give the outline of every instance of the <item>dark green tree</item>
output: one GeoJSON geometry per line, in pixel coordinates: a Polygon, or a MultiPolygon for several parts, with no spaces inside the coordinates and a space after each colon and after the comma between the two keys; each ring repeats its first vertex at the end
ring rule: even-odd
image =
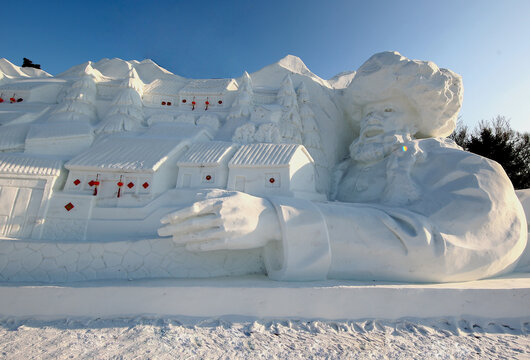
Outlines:
{"type": "Polygon", "coordinates": [[[521,189],[530,188],[530,135],[527,133],[520,133],[512,129],[508,120],[503,116],[499,116],[489,121],[481,121],[473,132],[469,132],[468,128],[459,121],[457,128],[450,136],[453,140],[465,150],[491,159],[499,163],[503,167],[513,184],[515,189],[521,189]]]}

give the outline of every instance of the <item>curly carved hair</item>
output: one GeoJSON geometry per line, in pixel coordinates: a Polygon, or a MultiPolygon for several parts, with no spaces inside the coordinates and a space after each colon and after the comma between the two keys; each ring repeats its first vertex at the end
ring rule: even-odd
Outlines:
{"type": "MultiPolygon", "coordinates": [[[[416,130],[416,138],[427,137],[447,136],[454,130],[457,117],[463,101],[463,86],[461,76],[449,70],[441,68],[429,61],[410,60],[397,52],[383,52],[374,55],[370,58],[360,67],[345,93],[347,101],[352,101],[359,110],[366,104],[396,97],[405,98],[416,111],[418,115],[413,124],[416,130]]],[[[357,111],[353,116],[360,117],[360,111],[357,111]]]]}

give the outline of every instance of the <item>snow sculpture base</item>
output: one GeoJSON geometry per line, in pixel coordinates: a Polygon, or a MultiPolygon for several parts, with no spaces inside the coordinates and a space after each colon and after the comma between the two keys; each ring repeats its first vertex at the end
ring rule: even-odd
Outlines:
{"type": "Polygon", "coordinates": [[[348,319],[374,318],[391,320],[406,317],[424,318],[443,317],[475,317],[491,319],[506,318],[526,319],[530,317],[528,302],[530,295],[530,274],[516,273],[504,277],[463,283],[441,284],[409,284],[345,281],[307,282],[274,282],[262,276],[205,279],[114,281],[83,282],[64,285],[36,285],[5,283],[0,284],[0,316],[29,317],[43,319],[54,319],[68,317],[108,317],[141,315],[201,317],[236,316],[257,318],[348,319]]]}

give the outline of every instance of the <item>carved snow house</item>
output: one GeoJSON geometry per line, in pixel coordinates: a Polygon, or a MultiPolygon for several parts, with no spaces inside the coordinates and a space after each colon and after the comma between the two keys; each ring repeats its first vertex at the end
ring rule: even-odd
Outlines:
{"type": "Polygon", "coordinates": [[[235,79],[198,79],[189,81],[179,92],[180,106],[193,110],[221,110],[227,108],[229,108],[235,97],[235,95],[238,89],[238,85],[235,79]]]}
{"type": "Polygon", "coordinates": [[[142,206],[164,191],[175,187],[177,170],[176,161],[189,146],[189,140],[166,138],[132,137],[115,136],[107,138],[94,144],[88,151],[68,161],[65,165],[69,172],[64,191],[96,195],[96,205],[105,207],[120,206],[131,206],[135,204],[142,206]]]}
{"type": "Polygon", "coordinates": [[[58,96],[66,83],[64,80],[58,79],[47,79],[42,79],[20,80],[16,82],[0,85],[0,96],[3,100],[2,104],[22,102],[37,102],[53,104],[57,103],[58,96]]]}
{"type": "Polygon", "coordinates": [[[179,90],[183,88],[183,83],[174,80],[164,79],[156,79],[151,83],[145,86],[143,98],[144,104],[152,106],[157,106],[165,108],[167,106],[179,106],[179,90]]]}
{"type": "Polygon", "coordinates": [[[235,154],[229,163],[229,175],[227,189],[239,191],[259,196],[275,195],[288,196],[314,200],[323,199],[322,195],[317,193],[315,189],[315,167],[313,159],[303,145],[293,144],[279,144],[257,143],[242,146],[235,154]]]}
{"type": "Polygon", "coordinates": [[[228,177],[228,162],[235,152],[237,147],[234,143],[216,141],[214,142],[205,142],[192,144],[186,153],[177,161],[178,169],[177,188],[226,188],[228,177]]]}
{"type": "Polygon", "coordinates": [[[51,196],[52,190],[61,172],[62,166],[62,161],[53,159],[39,158],[17,153],[5,153],[0,155],[0,236],[18,238],[40,238],[41,227],[47,211],[47,202],[51,196]]]}

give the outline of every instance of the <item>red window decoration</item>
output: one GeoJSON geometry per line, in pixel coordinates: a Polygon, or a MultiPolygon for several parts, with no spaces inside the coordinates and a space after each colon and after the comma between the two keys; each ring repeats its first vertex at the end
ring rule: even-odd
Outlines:
{"type": "Polygon", "coordinates": [[[3,103],[4,102],[3,98],[0,97],[0,103],[3,103]]]}
{"type": "Polygon", "coordinates": [[[125,184],[123,182],[119,181],[117,184],[118,187],[121,187],[125,184]]]}
{"type": "Polygon", "coordinates": [[[11,103],[15,103],[16,101],[17,100],[13,97],[11,97],[10,100],[11,103]]]}
{"type": "Polygon", "coordinates": [[[150,186],[149,183],[145,182],[142,184],[142,186],[145,190],[146,189],[150,186]]]}
{"type": "Polygon", "coordinates": [[[74,181],[72,182],[77,186],[82,182],[78,179],[77,179],[74,181]]]}
{"type": "Polygon", "coordinates": [[[166,103],[167,102],[163,101],[162,100],[161,105],[166,105],[166,103]]]}
{"type": "Polygon", "coordinates": [[[133,182],[129,182],[127,185],[128,188],[131,189],[135,186],[133,182]]]}
{"type": "Polygon", "coordinates": [[[275,179],[271,177],[269,180],[269,181],[272,185],[275,181],[275,179]]]}
{"type": "Polygon", "coordinates": [[[93,180],[92,180],[87,184],[91,187],[95,185],[95,181],[93,180]]]}
{"type": "Polygon", "coordinates": [[[70,202],[64,206],[67,211],[71,211],[74,207],[74,205],[70,202]]]}
{"type": "Polygon", "coordinates": [[[188,100],[184,99],[183,98],[182,103],[186,103],[187,101],[188,100]]]}
{"type": "Polygon", "coordinates": [[[192,101],[192,105],[195,105],[197,103],[194,101],[192,101]]]}
{"type": "Polygon", "coordinates": [[[172,102],[167,102],[167,105],[170,106],[172,105],[172,102]]]}
{"type": "Polygon", "coordinates": [[[219,100],[218,103],[220,105],[224,102],[221,100],[219,100]]]}
{"type": "Polygon", "coordinates": [[[94,181],[94,186],[99,186],[100,184],[100,182],[98,181],[94,181]]]}
{"type": "Polygon", "coordinates": [[[210,181],[212,179],[211,175],[206,175],[205,179],[208,181],[210,181]]]}
{"type": "Polygon", "coordinates": [[[22,98],[18,98],[17,101],[17,102],[21,102],[24,100],[22,98]]]}

